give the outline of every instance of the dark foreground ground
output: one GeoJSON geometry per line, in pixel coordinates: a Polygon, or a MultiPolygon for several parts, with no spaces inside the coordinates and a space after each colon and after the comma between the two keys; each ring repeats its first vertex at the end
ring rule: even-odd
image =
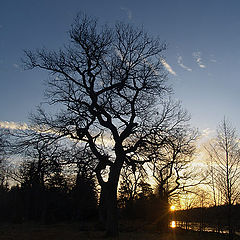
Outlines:
{"type": "MultiPolygon", "coordinates": [[[[94,227],[83,227],[83,225],[75,223],[69,224],[71,223],[64,224],[44,225],[29,223],[22,224],[0,224],[0,240],[74,240],[97,239],[105,239],[104,232],[100,231],[94,230],[94,227]]],[[[122,228],[118,239],[121,240],[183,240],[216,240],[227,239],[227,235],[221,235],[213,233],[202,233],[190,231],[186,231],[179,229],[174,230],[164,234],[160,233],[149,226],[145,225],[134,229],[130,229],[129,227],[120,227],[122,228]]],[[[236,235],[234,239],[240,239],[236,235]]]]}

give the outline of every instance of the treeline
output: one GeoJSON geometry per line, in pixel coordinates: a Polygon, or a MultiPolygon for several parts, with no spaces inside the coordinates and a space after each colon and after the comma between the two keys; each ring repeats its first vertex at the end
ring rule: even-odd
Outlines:
{"type": "MultiPolygon", "coordinates": [[[[1,150],[1,154],[2,158],[0,166],[0,186],[1,190],[0,197],[0,220],[13,222],[36,221],[49,224],[60,221],[85,221],[93,218],[99,219],[102,225],[101,218],[105,216],[101,214],[102,202],[101,187],[97,179],[97,170],[100,165],[94,154],[79,141],[75,141],[71,140],[67,137],[59,137],[55,132],[51,132],[44,129],[39,130],[33,126],[28,129],[22,130],[0,130],[0,138],[2,143],[1,150]]],[[[182,183],[186,186],[185,181],[190,180],[193,173],[186,170],[187,177],[179,174],[185,166],[187,169],[188,159],[191,158],[192,151],[182,153],[170,147],[166,149],[166,153],[162,152],[162,157],[165,157],[163,162],[157,161],[148,164],[124,164],[120,174],[120,181],[118,187],[117,203],[118,207],[118,217],[130,219],[141,219],[158,222],[159,228],[167,229],[168,224],[169,199],[174,194],[178,195],[182,190],[182,183]],[[150,176],[156,186],[154,190],[149,183],[150,176]],[[184,160],[180,157],[185,156],[184,160]]],[[[109,170],[105,167],[101,172],[101,176],[106,184],[109,177],[109,170]]],[[[190,143],[189,147],[191,151],[192,146],[190,143]]]]}
{"type": "MultiPolygon", "coordinates": [[[[54,182],[50,182],[42,187],[38,184],[30,181],[10,187],[3,183],[0,187],[0,222],[20,223],[32,221],[44,224],[52,224],[63,221],[72,221],[85,222],[93,220],[97,222],[98,220],[98,203],[99,197],[96,182],[92,179],[78,179],[74,184],[66,181],[64,185],[62,180],[57,184],[56,178],[54,182]]],[[[131,220],[140,219],[144,221],[158,222],[157,228],[160,230],[168,223],[168,204],[163,202],[157,193],[153,191],[151,185],[143,181],[141,181],[138,186],[138,192],[134,198],[135,199],[127,199],[127,192],[122,191],[118,198],[119,214],[120,219],[126,219],[131,220]],[[165,203],[165,208],[163,207],[165,203]]],[[[120,187],[124,188],[123,182],[120,187]]]]}
{"type": "Polygon", "coordinates": [[[25,221],[34,221],[49,224],[61,221],[84,221],[97,216],[97,194],[95,186],[92,180],[82,179],[74,186],[70,187],[62,185],[58,185],[42,187],[35,185],[26,184],[21,186],[17,185],[10,188],[2,185],[0,188],[0,221],[4,222],[21,223],[25,221]]]}
{"type": "Polygon", "coordinates": [[[94,165],[93,160],[85,151],[69,143],[65,139],[62,143],[53,140],[49,135],[45,135],[32,130],[18,131],[13,131],[1,130],[0,133],[0,195],[0,221],[7,221],[19,223],[26,221],[38,221],[44,223],[53,223],[57,221],[74,220],[84,220],[96,216],[98,199],[96,180],[93,170],[94,165]]]}
{"type": "MultiPolygon", "coordinates": [[[[96,158],[86,149],[77,143],[64,139],[57,140],[54,134],[49,133],[37,132],[31,129],[15,131],[0,130],[0,138],[2,143],[0,173],[1,178],[0,185],[0,222],[20,223],[30,221],[39,222],[45,224],[50,224],[62,221],[75,221],[86,222],[90,220],[98,222],[101,203],[100,187],[96,178],[96,158]]],[[[140,164],[133,167],[124,164],[121,174],[121,178],[118,190],[118,217],[121,219],[126,219],[130,220],[139,219],[146,221],[156,222],[158,230],[166,229],[168,224],[169,200],[172,189],[176,192],[175,185],[175,175],[165,176],[168,181],[168,185],[163,185],[162,181],[156,181],[156,187],[154,190],[152,185],[148,183],[150,170],[140,164]],[[170,189],[170,179],[172,184],[170,189]]],[[[160,177],[165,168],[159,165],[154,164],[155,175],[160,177]]],[[[107,171],[101,173],[107,179],[108,175],[107,171]]]]}
{"type": "MultiPolygon", "coordinates": [[[[227,205],[220,205],[222,206],[204,207],[200,207],[184,210],[180,210],[175,212],[174,215],[175,220],[176,220],[182,223],[182,227],[187,228],[185,229],[191,228],[191,224],[194,223],[198,223],[198,226],[200,231],[204,231],[210,227],[213,231],[219,232],[223,232],[227,230],[228,230],[229,218],[229,206],[227,205]]],[[[240,229],[240,222],[239,218],[240,214],[240,205],[238,204],[237,204],[232,206],[231,218],[233,230],[236,231],[240,229]]]]}

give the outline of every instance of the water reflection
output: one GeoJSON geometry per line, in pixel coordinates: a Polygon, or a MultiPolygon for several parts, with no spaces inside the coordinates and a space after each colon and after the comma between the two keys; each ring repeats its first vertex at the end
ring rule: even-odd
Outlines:
{"type": "Polygon", "coordinates": [[[170,227],[172,228],[176,228],[176,221],[171,221],[170,227]]]}
{"type": "Polygon", "coordinates": [[[224,226],[220,229],[215,226],[211,225],[204,224],[204,225],[198,222],[193,222],[175,221],[171,221],[170,224],[170,226],[172,226],[172,222],[175,222],[175,227],[179,227],[188,230],[198,231],[211,232],[228,233],[227,227],[225,226],[224,228],[224,226]]]}

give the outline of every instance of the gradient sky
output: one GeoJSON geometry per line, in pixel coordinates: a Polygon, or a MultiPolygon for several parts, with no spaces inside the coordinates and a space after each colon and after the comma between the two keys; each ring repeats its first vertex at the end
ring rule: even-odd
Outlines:
{"type": "Polygon", "coordinates": [[[153,35],[158,36],[168,43],[168,48],[165,52],[166,60],[166,67],[169,72],[169,79],[174,88],[176,98],[182,101],[182,105],[192,114],[192,125],[207,133],[215,129],[224,116],[228,117],[235,127],[240,131],[240,111],[239,107],[240,99],[240,81],[239,77],[240,67],[240,0],[234,0],[123,0],[119,1],[113,0],[2,0],[0,4],[0,122],[27,122],[29,113],[43,100],[43,80],[47,78],[47,73],[38,71],[23,71],[21,67],[21,59],[24,49],[36,49],[44,46],[49,49],[56,48],[67,42],[67,34],[73,19],[80,10],[91,16],[97,17],[103,23],[113,23],[118,20],[127,22],[137,25],[143,25],[146,30],[153,35]]]}

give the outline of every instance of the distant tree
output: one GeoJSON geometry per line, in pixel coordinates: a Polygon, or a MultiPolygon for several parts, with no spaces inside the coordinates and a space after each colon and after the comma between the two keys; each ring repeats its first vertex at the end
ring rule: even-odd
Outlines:
{"type": "Polygon", "coordinates": [[[40,220],[45,221],[48,201],[47,193],[47,189],[52,188],[59,188],[64,189],[67,185],[63,175],[63,168],[64,156],[66,153],[66,147],[58,141],[58,137],[54,134],[49,132],[47,133],[35,130],[34,126],[29,126],[29,128],[25,130],[14,130],[11,134],[11,154],[17,156],[18,156],[18,161],[22,161],[17,169],[16,166],[9,174],[16,182],[20,183],[23,197],[24,197],[24,219],[40,220]]]}
{"type": "Polygon", "coordinates": [[[65,148],[57,141],[58,139],[54,134],[46,133],[37,130],[31,127],[26,130],[13,131],[11,141],[11,153],[14,155],[19,155],[22,157],[23,161],[19,170],[15,175],[15,179],[20,181],[21,183],[30,187],[39,188],[44,189],[46,183],[49,177],[50,179],[54,173],[61,171],[61,167],[60,163],[65,153],[65,148]]]}
{"type": "Polygon", "coordinates": [[[79,174],[77,179],[76,184],[71,191],[72,200],[73,208],[73,218],[79,220],[83,221],[87,219],[96,215],[97,207],[97,202],[98,198],[96,186],[95,179],[91,178],[86,178],[80,175],[79,174]]]}
{"type": "Polygon", "coordinates": [[[175,114],[178,115],[178,120],[179,126],[177,127],[169,125],[167,132],[165,137],[166,139],[160,148],[157,147],[159,140],[161,143],[162,139],[155,138],[156,146],[151,149],[153,161],[151,161],[149,165],[153,175],[154,179],[157,184],[158,194],[162,199],[166,198],[166,200],[178,190],[183,188],[186,190],[187,187],[192,186],[194,180],[192,176],[194,174],[189,172],[188,168],[193,158],[196,149],[195,145],[196,139],[198,135],[197,131],[191,129],[188,125],[188,121],[190,118],[186,111],[179,111],[179,107],[176,103],[169,106],[174,109],[172,112],[176,111],[175,114]]]}
{"type": "MultiPolygon", "coordinates": [[[[217,206],[221,204],[222,200],[219,196],[220,191],[218,189],[216,183],[217,185],[217,179],[214,164],[215,166],[215,164],[212,158],[208,156],[209,158],[208,165],[208,169],[207,169],[209,177],[209,184],[208,184],[210,188],[212,193],[214,206],[217,206]]],[[[208,149],[207,150],[208,152],[208,149]]]]}
{"type": "Polygon", "coordinates": [[[147,176],[147,174],[145,170],[142,165],[140,165],[133,169],[132,166],[126,165],[122,168],[121,174],[121,178],[119,190],[119,199],[121,207],[124,207],[131,208],[133,204],[133,201],[139,196],[141,189],[141,182],[146,180],[147,176]]]}
{"type": "Polygon", "coordinates": [[[0,213],[1,211],[0,217],[0,221],[3,221],[7,219],[9,213],[6,209],[7,201],[7,194],[9,189],[8,188],[7,175],[6,173],[7,169],[6,164],[8,143],[8,131],[7,131],[4,129],[0,129],[0,213]]]}
{"type": "Polygon", "coordinates": [[[213,187],[220,191],[225,203],[228,207],[228,221],[229,235],[229,239],[233,238],[232,210],[233,206],[239,198],[240,192],[240,155],[239,136],[237,135],[236,128],[232,127],[231,123],[224,118],[218,127],[217,131],[217,135],[215,139],[213,139],[209,145],[205,147],[207,151],[210,161],[212,162],[211,167],[211,173],[215,176],[211,178],[213,187]]]}
{"type": "Polygon", "coordinates": [[[178,127],[169,124],[165,133],[160,135],[161,137],[156,136],[153,147],[150,149],[152,161],[148,164],[150,168],[156,183],[156,192],[161,209],[159,209],[161,219],[159,219],[159,229],[160,225],[163,231],[168,228],[169,207],[169,199],[180,193],[181,191],[198,184],[199,182],[195,178],[192,168],[190,171],[189,165],[191,162],[196,149],[195,145],[196,139],[198,135],[196,130],[191,129],[188,124],[189,116],[186,111],[182,110],[178,104],[176,103],[169,102],[165,109],[172,109],[172,118],[177,117],[178,127]],[[164,136],[165,140],[162,144],[162,136],[164,136]],[[160,148],[157,146],[161,144],[160,148]]]}
{"type": "Polygon", "coordinates": [[[146,199],[152,196],[153,194],[153,190],[151,184],[146,182],[147,181],[141,180],[139,184],[139,186],[140,190],[138,194],[138,198],[142,199],[146,199]]]}
{"type": "Polygon", "coordinates": [[[9,145],[8,137],[9,133],[8,131],[4,129],[0,129],[0,187],[3,187],[4,184],[6,184],[6,177],[7,179],[6,170],[6,163],[7,153],[7,149],[9,145]]]}
{"type": "MultiPolygon", "coordinates": [[[[168,132],[169,124],[174,128],[181,128],[181,122],[177,121],[177,110],[173,112],[171,108],[165,109],[160,108],[169,100],[167,96],[171,91],[166,82],[167,78],[162,61],[162,53],[166,48],[166,44],[160,42],[158,38],[152,38],[140,28],[135,28],[126,24],[118,23],[113,27],[98,27],[97,21],[84,15],[80,15],[75,20],[69,33],[71,41],[69,45],[58,51],[49,51],[45,49],[34,51],[25,51],[25,58],[24,62],[27,69],[39,68],[50,72],[47,95],[50,104],[54,104],[62,109],[56,115],[50,116],[40,109],[33,119],[36,125],[50,130],[62,136],[68,136],[80,142],[92,151],[98,161],[95,169],[98,182],[101,186],[100,207],[100,215],[106,227],[108,236],[117,236],[118,230],[117,192],[121,169],[124,163],[134,167],[139,162],[151,161],[150,155],[143,156],[141,150],[151,148],[155,136],[168,132]],[[159,116],[164,114],[163,121],[158,121],[159,116]],[[108,173],[107,177],[102,175],[103,172],[108,173]]],[[[162,144],[166,139],[166,133],[162,138],[162,144]]],[[[158,148],[162,147],[159,141],[158,148]]]]}
{"type": "Polygon", "coordinates": [[[70,193],[72,201],[73,213],[73,219],[78,220],[84,221],[88,218],[96,215],[98,196],[96,180],[95,168],[97,164],[96,158],[94,156],[88,149],[83,149],[76,144],[72,144],[69,150],[69,154],[64,157],[67,163],[67,170],[71,169],[69,175],[74,176],[70,193]]]}

